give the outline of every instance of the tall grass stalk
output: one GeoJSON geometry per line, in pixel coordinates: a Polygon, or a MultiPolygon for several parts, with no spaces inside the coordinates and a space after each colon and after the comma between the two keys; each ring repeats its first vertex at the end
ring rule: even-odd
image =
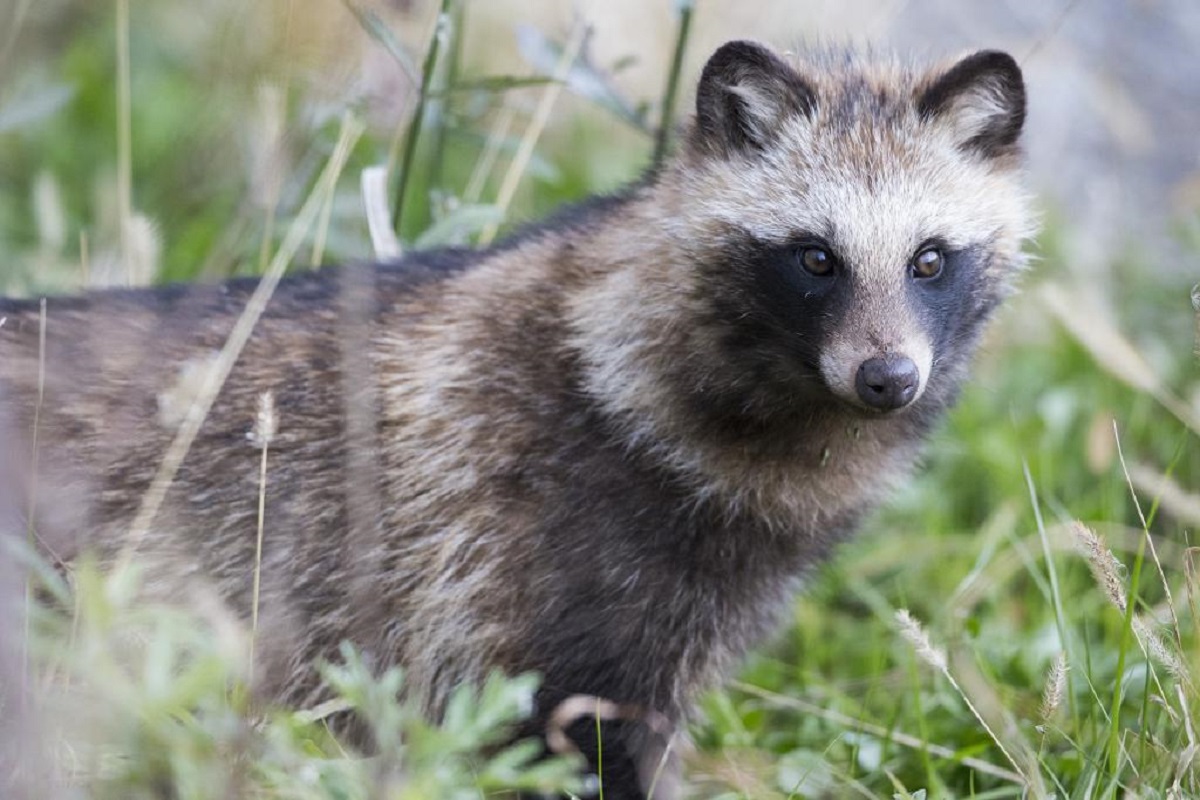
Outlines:
{"type": "MultiPolygon", "coordinates": [[[[40,423],[44,399],[47,308],[46,298],[41,298],[39,305],[38,363],[37,397],[35,405],[31,441],[32,452],[31,456],[30,481],[26,530],[26,542],[30,552],[34,552],[36,543],[36,508],[38,499],[39,479],[40,423]]],[[[25,594],[25,610],[23,622],[22,651],[22,701],[26,702],[29,697],[29,685],[31,620],[33,612],[33,595],[32,576],[27,572],[24,588],[25,594]]]]}
{"type": "Polygon", "coordinates": [[[266,502],[268,452],[277,428],[277,416],[272,392],[268,391],[260,395],[258,412],[252,434],[253,441],[261,450],[255,555],[252,591],[251,624],[251,633],[249,649],[248,680],[253,686],[254,674],[255,652],[258,626],[266,502]]]}
{"type": "Polygon", "coordinates": [[[440,187],[442,183],[451,95],[448,89],[457,85],[462,64],[463,33],[465,29],[466,1],[460,0],[450,10],[451,23],[447,32],[447,52],[441,63],[435,67],[434,106],[436,123],[432,131],[433,141],[430,149],[428,185],[433,188],[440,187]]]}
{"type": "Polygon", "coordinates": [[[128,283],[133,284],[134,269],[130,240],[133,213],[132,192],[131,92],[130,42],[129,31],[129,0],[116,0],[117,112],[117,145],[118,149],[117,186],[118,235],[121,263],[125,270],[128,283]]]}
{"type": "Polygon", "coordinates": [[[82,284],[84,286],[90,285],[91,271],[88,236],[86,230],[80,230],[79,236],[80,269],[82,284]]]}
{"type": "Polygon", "coordinates": [[[646,796],[647,800],[654,800],[656,790],[668,764],[676,741],[676,734],[672,733],[665,745],[657,766],[648,787],[646,796]]]}
{"type": "MultiPolygon", "coordinates": [[[[1060,656],[1067,665],[1071,662],[1071,656],[1066,619],[1057,572],[1043,517],[1037,492],[1027,461],[1023,460],[1022,467],[1043,551],[1055,614],[1055,620],[1062,650],[1060,656]]],[[[1070,672],[1064,667],[1060,674],[1068,683],[1066,694],[1069,713],[1074,716],[1074,705],[1073,694],[1070,690],[1070,672]]]]}
{"type": "Polygon", "coordinates": [[[1133,620],[1135,604],[1145,552],[1145,537],[1140,539],[1127,593],[1122,593],[1119,578],[1111,567],[1112,558],[1111,553],[1101,552],[1094,546],[1090,557],[1094,572],[1111,600],[1123,614],[1123,623],[1117,650],[1117,658],[1112,696],[1110,703],[1107,758],[1110,777],[1114,781],[1119,780],[1120,766],[1120,708],[1123,697],[1123,679],[1130,640],[1136,638],[1133,634],[1133,620]],[[1105,572],[1106,568],[1113,573],[1105,572]]]}
{"type": "Polygon", "coordinates": [[[263,313],[279,282],[313,224],[317,213],[327,194],[334,192],[337,181],[355,143],[363,131],[363,126],[349,113],[343,117],[338,140],[324,170],[294,220],[283,242],[238,319],[217,358],[207,373],[204,381],[167,451],[142,501],[128,533],[127,540],[117,561],[118,569],[126,568],[150,528],[174,479],[224,383],[263,313]]]}
{"type": "Polygon", "coordinates": [[[336,192],[330,191],[325,195],[319,216],[317,221],[309,263],[310,268],[315,269],[321,265],[324,255],[336,192]]]}
{"type": "Polygon", "coordinates": [[[598,701],[595,706],[594,719],[595,723],[596,743],[596,774],[598,782],[598,796],[599,800],[604,800],[605,792],[604,787],[603,764],[603,750],[602,723],[601,705],[598,701]]]}
{"type": "Polygon", "coordinates": [[[679,24],[669,73],[661,108],[660,124],[656,136],[652,163],[655,168],[661,165],[666,156],[674,117],[674,111],[686,46],[690,33],[695,0],[678,0],[679,24]]]}
{"type": "Polygon", "coordinates": [[[439,12],[422,67],[421,82],[416,105],[406,134],[403,155],[396,183],[395,203],[393,207],[393,229],[400,235],[406,196],[415,157],[417,143],[421,130],[441,43],[452,21],[450,11],[453,0],[442,0],[439,12]]]}
{"type": "MultiPolygon", "coordinates": [[[[1163,586],[1177,644],[1182,647],[1181,630],[1175,608],[1173,595],[1150,531],[1147,515],[1143,512],[1124,454],[1116,421],[1113,420],[1113,431],[1118,457],[1133,503],[1142,526],[1144,540],[1150,552],[1163,586]]],[[[1157,508],[1157,498],[1153,507],[1157,508]]]]}

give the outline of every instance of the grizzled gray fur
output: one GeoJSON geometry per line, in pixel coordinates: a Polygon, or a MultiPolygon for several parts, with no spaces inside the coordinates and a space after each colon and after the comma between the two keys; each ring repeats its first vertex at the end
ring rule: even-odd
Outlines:
{"type": "MultiPolygon", "coordinates": [[[[410,692],[436,714],[451,688],[496,668],[544,675],[533,732],[568,695],[592,694],[640,711],[643,717],[605,723],[605,797],[640,798],[662,742],[643,719],[683,723],[699,691],[720,682],[775,626],[801,580],[913,466],[923,438],[954,398],[985,322],[1025,263],[1020,247],[1034,227],[1019,167],[1025,91],[1017,64],[1006,54],[985,51],[928,70],[831,51],[786,60],[756,43],[732,42],[713,54],[698,84],[696,109],[677,157],[619,194],[595,199],[486,250],[417,253],[397,263],[322,270],[285,279],[271,300],[137,551],[148,565],[149,592],[183,600],[195,592],[217,593],[240,615],[250,615],[261,451],[251,436],[261,394],[272,392],[279,424],[268,458],[259,653],[261,692],[289,704],[320,700],[312,665],[349,639],[381,665],[404,665],[410,692]]],[[[104,292],[48,300],[36,528],[47,556],[66,566],[83,548],[116,553],[194,393],[256,284],[241,279],[219,285],[104,292]]],[[[8,459],[28,460],[38,388],[38,302],[0,300],[0,409],[8,459]]],[[[585,753],[596,749],[590,721],[569,730],[585,753]]],[[[8,479],[10,498],[28,490],[27,479],[8,479]]]]}

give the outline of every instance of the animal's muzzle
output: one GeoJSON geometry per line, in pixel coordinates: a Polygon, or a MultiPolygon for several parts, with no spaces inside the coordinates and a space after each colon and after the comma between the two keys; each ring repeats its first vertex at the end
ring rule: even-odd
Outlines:
{"type": "Polygon", "coordinates": [[[901,355],[886,355],[868,359],[860,364],[857,372],[855,384],[858,396],[867,406],[880,411],[893,411],[907,406],[915,397],[920,384],[920,374],[917,366],[912,359],[901,355]]]}

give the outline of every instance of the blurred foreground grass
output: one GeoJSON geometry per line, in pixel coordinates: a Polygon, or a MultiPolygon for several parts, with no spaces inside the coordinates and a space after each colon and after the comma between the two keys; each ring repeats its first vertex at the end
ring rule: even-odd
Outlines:
{"type": "MultiPolygon", "coordinates": [[[[1116,291],[1109,297],[1072,285],[1049,234],[1038,264],[992,334],[965,397],[929,449],[928,466],[810,585],[779,640],[751,658],[738,683],[707,697],[687,756],[689,789],[697,797],[1191,797],[1200,795],[1195,728],[1200,657],[1191,533],[1200,522],[1199,376],[1194,355],[1196,324],[1186,285],[1170,284],[1134,256],[1114,265],[1116,291]],[[1096,569],[1117,583],[1115,599],[1096,582],[1096,569]],[[1103,538],[1102,546],[1086,538],[1075,519],[1103,538]],[[896,617],[903,608],[924,627],[896,617]]],[[[207,279],[261,271],[283,241],[350,116],[365,125],[332,192],[323,197],[292,268],[372,257],[359,181],[364,168],[389,165],[393,201],[432,17],[325,3],[315,23],[284,1],[252,6],[217,0],[192,5],[146,2],[17,4],[9,47],[0,31],[0,290],[30,293],[114,282],[207,279]],[[333,13],[350,19],[360,38],[341,63],[325,61],[306,30],[333,13]],[[129,140],[121,132],[121,54],[129,55],[129,140]]],[[[345,703],[364,707],[385,747],[371,759],[355,755],[322,727],[322,709],[262,712],[243,697],[245,632],[218,612],[141,607],[133,602],[134,573],[107,577],[81,566],[69,586],[45,578],[58,603],[40,607],[30,639],[38,683],[50,689],[40,713],[48,758],[27,760],[22,771],[96,797],[477,797],[505,786],[585,788],[564,762],[532,763],[527,748],[494,752],[505,731],[526,712],[532,686],[527,678],[490,683],[477,699],[465,691],[444,723],[432,727],[394,699],[397,675],[374,677],[352,652],[326,673],[345,703]]],[[[520,190],[508,209],[495,203],[570,32],[523,32],[536,73],[484,80],[459,36],[474,6],[451,3],[405,189],[404,246],[473,242],[491,223],[534,216],[636,174],[649,160],[655,106],[615,96],[598,66],[575,67],[550,130],[520,169],[520,190]]]]}

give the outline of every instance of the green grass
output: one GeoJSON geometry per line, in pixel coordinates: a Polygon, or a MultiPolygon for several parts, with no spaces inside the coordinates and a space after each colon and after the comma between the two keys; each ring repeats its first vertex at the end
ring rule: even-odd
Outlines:
{"type": "MultiPolygon", "coordinates": [[[[698,797],[1024,797],[1137,797],[1191,797],[1200,794],[1195,729],[1200,642],[1189,563],[1200,463],[1193,396],[1197,381],[1190,289],[1135,261],[1112,265],[1120,291],[1111,314],[1082,314],[1069,332],[1042,301],[1042,285],[1069,278],[1048,234],[1041,259],[989,339],[961,403],[932,441],[925,468],[810,582],[779,638],[751,657],[736,683],[706,697],[686,757],[689,789],[698,797]],[[1096,531],[1115,555],[1125,613],[1099,585],[1072,524],[1077,519],[1096,531]],[[1061,653],[1068,667],[1062,693],[1043,716],[1048,676],[1061,653]],[[928,643],[917,649],[896,622],[902,608],[919,621],[928,643]],[[1124,331],[1136,362],[1096,343],[1105,332],[1124,331]],[[1150,619],[1161,649],[1141,647],[1135,619],[1150,619]],[[1149,523],[1162,575],[1147,544],[1134,494],[1149,523]],[[1134,483],[1132,491],[1117,454],[1114,426],[1134,483]],[[1158,496],[1165,475],[1183,492],[1158,496]],[[1152,392],[1136,377],[1145,371],[1161,383],[1152,392]]],[[[312,226],[303,228],[298,263],[367,258],[371,247],[357,180],[364,167],[409,164],[390,175],[405,197],[398,228],[404,242],[472,242],[495,216],[488,212],[546,85],[518,75],[482,83],[458,37],[471,12],[450,2],[445,41],[432,53],[427,19],[404,21],[361,14],[362,37],[386,56],[437,69],[429,87],[476,86],[429,97],[419,126],[410,111],[394,124],[377,124],[365,99],[322,86],[320,64],[295,55],[284,23],[258,48],[236,33],[269,13],[229,1],[197,20],[172,3],[131,3],[128,164],[122,158],[117,3],[67,3],[25,15],[0,86],[0,290],[33,292],[76,288],[124,249],[141,247],[157,281],[263,272],[314,190],[348,113],[366,126],[312,226]],[[457,207],[505,101],[519,107],[476,204],[457,207]],[[133,235],[121,226],[124,170],[130,177],[130,212],[151,222],[133,235]],[[282,142],[276,171],[256,170],[263,153],[282,142]]],[[[42,767],[58,782],[97,797],[213,797],[478,797],[502,786],[583,786],[565,762],[531,763],[527,746],[495,750],[527,708],[532,678],[494,679],[477,696],[464,689],[441,724],[432,726],[394,697],[401,674],[373,677],[351,650],[325,674],[344,704],[362,707],[385,747],[369,760],[353,753],[323,726],[321,710],[262,710],[244,696],[246,632],[214,610],[193,617],[133,603],[136,571],[106,577],[81,564],[69,588],[50,575],[30,636],[40,685],[55,688],[42,711],[54,757],[42,767]]],[[[528,218],[632,176],[649,161],[656,142],[634,129],[659,116],[593,91],[585,102],[564,103],[526,168],[507,219],[528,218]]]]}

